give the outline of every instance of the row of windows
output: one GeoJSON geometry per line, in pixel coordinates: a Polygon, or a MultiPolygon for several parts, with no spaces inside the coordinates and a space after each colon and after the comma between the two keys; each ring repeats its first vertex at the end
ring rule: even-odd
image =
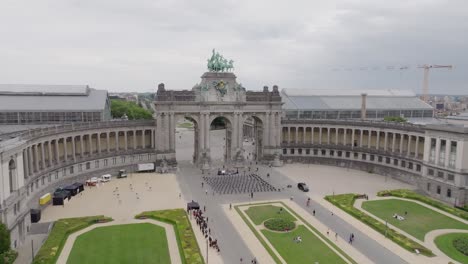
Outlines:
{"type": "MultiPolygon", "coordinates": [[[[333,110],[325,111],[308,111],[286,110],[286,118],[289,119],[340,119],[357,118],[361,118],[361,110],[347,111],[346,110],[340,111],[333,110]]],[[[408,118],[414,118],[433,117],[433,110],[366,110],[366,118],[383,118],[389,116],[400,116],[408,118]]]]}
{"type": "MultiPolygon", "coordinates": [[[[446,192],[445,194],[447,198],[451,198],[452,196],[452,192],[450,188],[447,188],[446,192]]],[[[436,193],[439,195],[441,195],[441,187],[442,186],[438,185],[436,187],[436,193]]],[[[427,191],[431,192],[431,183],[427,183],[427,191]]]]}
{"type": "Polygon", "coordinates": [[[449,181],[454,181],[455,175],[451,173],[447,173],[447,174],[443,171],[436,170],[432,169],[428,169],[427,174],[427,175],[432,177],[436,177],[440,179],[445,179],[449,181]]]}
{"type": "Polygon", "coordinates": [[[52,122],[90,122],[101,121],[102,112],[0,112],[0,124],[25,124],[29,123],[52,122]]]}
{"type": "MultiPolygon", "coordinates": [[[[385,158],[385,164],[392,164],[392,162],[395,167],[399,165],[403,168],[407,168],[412,170],[415,168],[419,173],[421,170],[421,165],[417,163],[415,167],[413,162],[408,162],[404,160],[394,159],[387,157],[380,156],[372,154],[358,153],[359,152],[342,151],[328,150],[329,156],[334,157],[334,156],[341,157],[351,158],[351,154],[355,160],[361,158],[361,160],[367,161],[369,155],[369,161],[376,161],[383,163],[385,158]]],[[[320,155],[324,156],[328,154],[326,149],[312,149],[313,155],[320,155]]],[[[298,154],[301,155],[305,152],[306,156],[311,154],[311,149],[307,149],[303,150],[302,148],[298,148],[297,151],[298,154]]],[[[289,150],[289,154],[295,154],[296,149],[292,148],[289,150]]],[[[283,155],[287,155],[288,151],[285,147],[283,150],[283,155]]]]}

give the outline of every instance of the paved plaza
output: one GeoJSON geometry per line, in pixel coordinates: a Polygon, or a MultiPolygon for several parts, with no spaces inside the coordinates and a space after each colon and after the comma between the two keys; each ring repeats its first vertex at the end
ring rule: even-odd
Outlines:
{"type": "MultiPolygon", "coordinates": [[[[240,263],[241,257],[244,263],[249,263],[254,257],[267,263],[270,259],[265,250],[261,248],[252,233],[248,232],[241,219],[228,206],[233,205],[266,201],[281,201],[285,202],[322,233],[328,230],[338,234],[337,245],[358,262],[379,263],[431,263],[427,258],[409,253],[392,242],[382,238],[345,213],[339,211],[322,199],[325,194],[340,193],[367,193],[372,199],[376,192],[384,189],[411,188],[410,185],[383,176],[365,172],[327,166],[300,164],[287,164],[283,167],[272,168],[251,162],[250,168],[256,175],[255,182],[272,186],[273,191],[263,191],[252,189],[245,191],[230,192],[228,185],[234,185],[239,182],[229,176],[216,175],[219,168],[229,168],[221,158],[213,161],[213,168],[209,171],[202,171],[191,164],[191,156],[193,152],[193,133],[189,130],[178,131],[177,138],[179,168],[176,174],[161,174],[153,173],[131,174],[125,179],[115,179],[95,187],[87,188],[83,194],[75,196],[63,206],[49,206],[43,211],[41,222],[53,221],[61,218],[97,215],[105,215],[115,219],[115,224],[135,222],[134,216],[144,211],[177,208],[185,208],[187,202],[193,200],[199,202],[205,214],[209,219],[208,223],[212,236],[218,240],[221,251],[217,253],[211,248],[208,252],[209,263],[240,263]],[[308,194],[297,190],[297,182],[306,182],[311,190],[308,194]],[[345,242],[350,233],[354,233],[357,238],[351,247],[345,242]],[[313,198],[309,207],[305,206],[308,197],[313,198]]],[[[222,157],[224,131],[211,131],[212,157],[222,157]]],[[[206,245],[204,237],[191,219],[202,254],[206,259],[206,245]]],[[[251,173],[248,168],[239,170],[239,177],[251,173]]],[[[67,242],[67,247],[71,246],[71,242],[67,242]]]]}

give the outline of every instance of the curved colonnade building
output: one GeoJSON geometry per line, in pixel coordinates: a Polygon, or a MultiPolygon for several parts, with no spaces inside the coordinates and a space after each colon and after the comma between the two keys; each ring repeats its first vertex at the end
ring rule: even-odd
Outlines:
{"type": "Polygon", "coordinates": [[[224,84],[235,84],[233,91],[229,85],[224,91],[219,88],[220,81],[213,87],[200,85],[189,91],[166,91],[163,86],[159,87],[155,103],[158,111],[153,121],[116,121],[79,123],[36,129],[14,134],[0,135],[0,219],[11,230],[12,248],[16,247],[23,242],[30,226],[30,209],[39,207],[39,197],[58,187],[107,173],[114,173],[122,168],[131,169],[138,163],[154,162],[158,166],[162,163],[176,166],[174,137],[175,129],[174,116],[192,116],[197,123],[195,127],[194,162],[203,167],[209,160],[209,126],[211,121],[218,117],[228,117],[232,134],[229,138],[230,160],[240,162],[239,150],[245,131],[240,121],[252,118],[263,128],[256,128],[256,140],[263,149],[258,150],[258,159],[274,163],[278,157],[284,162],[302,162],[324,164],[357,169],[393,177],[418,186],[420,190],[440,200],[461,206],[468,201],[468,127],[452,125],[414,125],[355,119],[344,120],[336,119],[307,119],[292,115],[286,116],[287,109],[282,109],[280,94],[277,86],[270,92],[266,86],[262,92],[248,92],[235,82],[235,77],[231,72],[214,76],[210,73],[204,77],[212,83],[221,77],[224,84]],[[178,100],[187,102],[179,105],[178,100]],[[282,113],[283,118],[279,118],[278,113],[282,113]]]}

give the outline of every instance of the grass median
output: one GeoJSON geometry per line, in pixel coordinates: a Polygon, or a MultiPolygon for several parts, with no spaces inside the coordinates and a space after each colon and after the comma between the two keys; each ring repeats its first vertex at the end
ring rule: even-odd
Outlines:
{"type": "Polygon", "coordinates": [[[150,211],[144,212],[136,216],[136,218],[148,218],[168,223],[174,226],[175,228],[176,237],[179,248],[179,253],[184,264],[200,264],[204,263],[196,238],[189,220],[186,212],[182,209],[170,209],[172,210],[150,211]]]}
{"type": "Polygon", "coordinates": [[[96,223],[112,221],[112,219],[104,216],[91,216],[89,217],[69,218],[57,220],[54,224],[52,229],[47,239],[38,252],[33,261],[33,264],[52,264],[56,263],[57,259],[60,254],[65,243],[69,235],[96,223]]]}
{"type": "Polygon", "coordinates": [[[325,199],[336,206],[349,214],[370,227],[388,238],[409,251],[414,253],[416,249],[422,254],[426,256],[435,256],[432,251],[422,245],[400,233],[393,229],[388,227],[380,221],[375,219],[364,212],[354,207],[354,203],[357,196],[360,196],[356,194],[341,194],[339,195],[333,195],[325,196],[325,199]]]}

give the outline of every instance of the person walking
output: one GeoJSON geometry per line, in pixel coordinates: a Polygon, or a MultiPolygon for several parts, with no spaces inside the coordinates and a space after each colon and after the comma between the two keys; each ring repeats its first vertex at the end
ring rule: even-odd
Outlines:
{"type": "Polygon", "coordinates": [[[201,182],[202,189],[204,186],[204,182],[201,182]]]}
{"type": "Polygon", "coordinates": [[[335,241],[337,241],[338,237],[337,231],[335,234],[335,241]]]}
{"type": "Polygon", "coordinates": [[[316,212],[314,208],[313,213],[313,215],[314,217],[316,212]]]}
{"type": "Polygon", "coordinates": [[[230,202],[229,209],[232,210],[232,204],[230,202]]]}

